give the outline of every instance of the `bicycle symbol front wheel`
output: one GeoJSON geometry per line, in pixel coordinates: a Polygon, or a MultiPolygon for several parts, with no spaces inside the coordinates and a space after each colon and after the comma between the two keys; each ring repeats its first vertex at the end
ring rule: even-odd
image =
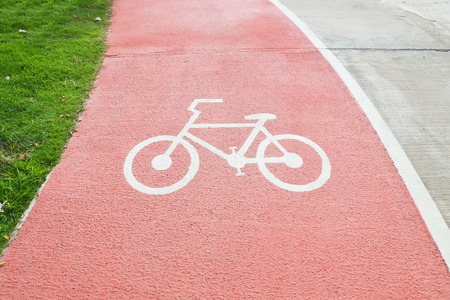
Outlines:
{"type": "MultiPolygon", "coordinates": [[[[331,164],[325,152],[314,142],[304,137],[290,134],[284,134],[282,135],[277,135],[262,141],[258,147],[256,157],[258,166],[261,172],[270,182],[283,189],[294,192],[312,191],[320,187],[330,178],[331,172],[331,164]],[[319,157],[320,165],[320,173],[317,177],[312,179],[312,181],[305,183],[289,183],[287,179],[283,178],[283,180],[277,178],[274,174],[267,166],[269,161],[266,157],[266,150],[269,145],[274,145],[274,140],[284,147],[283,144],[290,142],[300,142],[303,146],[306,145],[312,148],[319,157]]],[[[284,165],[289,169],[298,169],[302,168],[303,160],[300,155],[294,152],[288,152],[284,157],[284,165]]]]}
{"type": "MultiPolygon", "coordinates": [[[[178,181],[171,185],[160,187],[154,187],[141,183],[136,177],[133,172],[133,162],[140,151],[151,144],[162,142],[175,142],[177,138],[174,136],[156,136],[143,141],[134,147],[129,153],[125,160],[123,171],[126,179],[131,186],[140,192],[152,195],[162,195],[174,192],[184,187],[190,182],[197,172],[199,168],[199,158],[197,150],[188,142],[182,139],[178,141],[188,152],[190,157],[190,162],[189,167],[185,175],[178,181]]],[[[152,168],[152,171],[160,171],[169,169],[172,163],[170,156],[161,153],[161,154],[154,156],[151,162],[148,162],[148,168],[152,168]]]]}

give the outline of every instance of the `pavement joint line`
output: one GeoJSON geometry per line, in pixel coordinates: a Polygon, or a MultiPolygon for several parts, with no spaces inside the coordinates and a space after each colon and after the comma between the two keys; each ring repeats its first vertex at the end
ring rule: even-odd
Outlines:
{"type": "Polygon", "coordinates": [[[361,51],[394,51],[392,52],[400,51],[404,51],[415,52],[413,51],[422,52],[426,52],[430,51],[439,52],[450,52],[450,49],[434,48],[386,48],[356,47],[339,47],[327,48],[328,47],[319,49],[320,50],[329,49],[327,50],[336,51],[343,51],[347,50],[354,51],[352,50],[361,51]]]}
{"type": "Polygon", "coordinates": [[[204,51],[160,51],[132,54],[105,54],[103,58],[111,59],[115,59],[135,57],[154,55],[193,55],[216,54],[225,54],[248,53],[298,53],[302,52],[325,51],[327,50],[332,51],[384,51],[399,52],[403,51],[414,52],[444,52],[442,53],[450,52],[450,49],[430,48],[381,48],[359,47],[332,47],[302,48],[291,48],[273,49],[269,48],[241,49],[235,49],[227,51],[206,50],[204,51]]]}
{"type": "Polygon", "coordinates": [[[419,211],[449,270],[450,270],[450,230],[428,191],[400,144],[380,114],[361,87],[350,73],[331,51],[313,31],[289,9],[278,0],[268,0],[291,20],[307,37],[319,50],[323,56],[335,70],[347,87],[369,120],[387,151],[404,182],[419,211]]]}
{"type": "Polygon", "coordinates": [[[158,51],[142,53],[126,54],[120,55],[114,54],[110,54],[104,55],[104,58],[108,58],[112,59],[119,58],[136,57],[154,55],[193,55],[216,54],[225,54],[248,53],[290,53],[311,52],[315,52],[321,49],[313,48],[308,48],[282,48],[278,49],[268,48],[242,49],[234,49],[227,51],[210,50],[198,51],[194,50],[184,51],[158,51]]]}

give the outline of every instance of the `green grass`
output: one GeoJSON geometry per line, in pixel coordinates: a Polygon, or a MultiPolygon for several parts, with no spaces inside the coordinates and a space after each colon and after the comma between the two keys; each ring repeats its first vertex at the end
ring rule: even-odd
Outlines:
{"type": "Polygon", "coordinates": [[[0,250],[6,246],[9,238],[21,216],[32,200],[48,174],[57,163],[78,119],[101,63],[101,57],[106,49],[105,36],[109,20],[111,0],[0,0],[0,203],[6,202],[0,215],[0,250]],[[100,17],[103,21],[95,21],[95,17],[100,17]]]}

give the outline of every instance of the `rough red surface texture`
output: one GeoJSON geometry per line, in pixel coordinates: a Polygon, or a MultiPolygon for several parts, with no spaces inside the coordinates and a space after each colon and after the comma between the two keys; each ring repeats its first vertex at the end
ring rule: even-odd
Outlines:
{"type": "MultiPolygon", "coordinates": [[[[446,266],[397,171],[367,119],[334,71],[301,32],[270,2],[262,0],[135,0],[115,0],[108,52],[94,91],[78,129],[15,241],[1,260],[6,263],[0,269],[0,299],[64,298],[121,299],[145,298],[170,299],[313,299],[328,298],[383,299],[393,298],[450,299],[450,277],[446,266]],[[135,145],[153,136],[177,135],[192,115],[187,109],[195,98],[221,98],[224,102],[197,106],[203,112],[197,122],[222,123],[250,122],[242,118],[253,113],[270,113],[277,116],[277,120],[267,120],[265,127],[273,134],[292,134],[308,137],[324,150],[331,163],[331,177],[322,187],[308,192],[291,192],[274,185],[263,176],[255,163],[245,166],[242,177],[219,156],[192,142],[199,154],[200,163],[198,173],[185,187],[166,195],[150,195],[137,191],[125,179],[123,168],[126,157],[135,145]]],[[[229,146],[240,147],[249,133],[249,129],[196,129],[195,135],[229,154],[229,146]]],[[[298,173],[279,174],[291,180],[302,180],[320,172],[314,153],[305,148],[304,167],[293,170],[298,173]]],[[[134,171],[140,181],[150,180],[150,161],[137,156],[134,171]]],[[[185,172],[187,155],[180,152],[181,161],[173,165],[175,173],[185,172]]],[[[170,167],[161,182],[170,181],[170,167]]],[[[249,148],[249,156],[254,155],[257,146],[249,148]]]]}

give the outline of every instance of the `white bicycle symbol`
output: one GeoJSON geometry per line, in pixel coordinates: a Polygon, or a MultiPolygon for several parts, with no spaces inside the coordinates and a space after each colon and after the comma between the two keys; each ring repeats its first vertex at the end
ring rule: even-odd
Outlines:
{"type": "Polygon", "coordinates": [[[222,103],[223,99],[195,99],[187,109],[194,113],[184,127],[177,136],[158,136],[147,139],[135,146],[129,153],[125,160],[124,167],[124,174],[126,179],[131,186],[140,192],[152,195],[162,195],[172,193],[186,186],[196,174],[199,168],[199,158],[197,150],[185,139],[187,138],[226,160],[229,166],[237,169],[237,176],[244,175],[241,170],[246,164],[257,164],[264,177],[277,186],[288,191],[297,192],[311,191],[320,187],[330,178],[331,170],[330,162],[324,151],[314,142],[304,137],[290,134],[272,135],[264,126],[265,120],[274,120],[276,116],[268,113],[256,114],[245,116],[245,120],[256,120],[256,123],[200,124],[194,124],[201,112],[194,108],[200,103],[222,103]],[[172,164],[171,155],[178,145],[182,145],[188,152],[191,160],[188,170],[182,179],[172,185],[160,187],[153,187],[145,185],[138,181],[133,174],[133,161],[138,153],[146,146],[162,141],[171,142],[167,150],[163,153],[154,157],[151,164],[154,170],[161,171],[169,169],[172,164]],[[303,164],[303,159],[296,153],[289,152],[279,143],[284,140],[295,140],[312,147],[320,157],[322,166],[320,175],[313,181],[306,184],[293,184],[285,182],[279,179],[267,168],[266,164],[278,164],[283,163],[290,168],[300,168],[303,164]],[[236,152],[237,147],[230,147],[232,153],[228,154],[190,133],[188,129],[195,128],[243,128],[246,127],[254,128],[240,149],[236,152]],[[262,141],[256,150],[256,157],[245,157],[246,153],[260,132],[268,137],[262,141]],[[265,157],[266,148],[271,144],[275,145],[284,155],[276,157],[265,157]]]}

